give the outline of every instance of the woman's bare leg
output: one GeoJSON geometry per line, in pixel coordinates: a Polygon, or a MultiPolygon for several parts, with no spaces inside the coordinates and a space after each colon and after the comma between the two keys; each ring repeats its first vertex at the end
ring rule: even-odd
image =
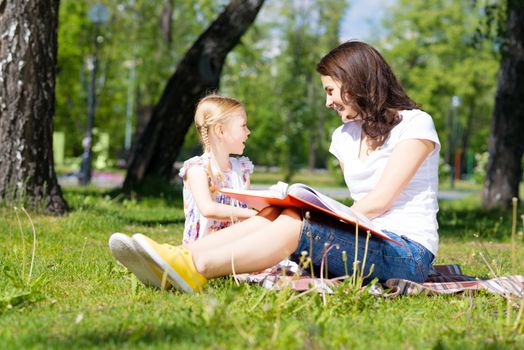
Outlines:
{"type": "Polygon", "coordinates": [[[237,234],[236,230],[224,235],[220,233],[214,236],[225,236],[220,241],[216,240],[215,245],[199,244],[199,241],[186,245],[192,254],[196,269],[206,278],[212,278],[231,274],[233,270],[232,266],[234,262],[235,273],[241,273],[259,271],[272,266],[288,256],[296,249],[302,225],[300,210],[293,208],[287,208],[276,219],[254,229],[251,234],[237,234]]]}
{"type": "Polygon", "coordinates": [[[282,209],[277,207],[266,207],[260,211],[257,215],[206,236],[189,244],[193,247],[192,249],[204,250],[216,247],[228,242],[253,233],[258,229],[265,227],[278,217],[282,211],[282,209]]]}

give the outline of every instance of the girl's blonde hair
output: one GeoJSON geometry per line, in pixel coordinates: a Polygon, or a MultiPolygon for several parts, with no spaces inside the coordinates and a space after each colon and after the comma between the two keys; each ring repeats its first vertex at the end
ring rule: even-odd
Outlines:
{"type": "Polygon", "coordinates": [[[210,151],[209,134],[210,127],[219,123],[225,123],[233,111],[239,108],[244,108],[241,102],[233,98],[215,94],[211,94],[201,99],[197,105],[194,120],[198,135],[205,152],[210,151]]]}
{"type": "MultiPolygon", "coordinates": [[[[212,126],[221,123],[225,123],[236,109],[244,107],[242,103],[236,99],[230,97],[222,96],[215,94],[210,94],[200,100],[196,107],[194,120],[199,138],[205,152],[210,152],[209,131],[212,126]]],[[[209,162],[207,171],[209,176],[209,187],[212,195],[214,196],[218,192],[219,186],[214,179],[215,175],[219,181],[222,181],[224,177],[220,170],[216,174],[209,162]]]]}

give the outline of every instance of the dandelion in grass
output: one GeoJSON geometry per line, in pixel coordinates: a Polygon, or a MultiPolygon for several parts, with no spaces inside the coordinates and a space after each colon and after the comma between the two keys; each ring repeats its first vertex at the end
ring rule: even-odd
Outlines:
{"type": "Polygon", "coordinates": [[[301,253],[299,261],[299,267],[297,270],[296,274],[299,275],[303,272],[302,271],[307,269],[310,268],[311,264],[311,259],[308,255],[308,252],[304,250],[301,253]]]}

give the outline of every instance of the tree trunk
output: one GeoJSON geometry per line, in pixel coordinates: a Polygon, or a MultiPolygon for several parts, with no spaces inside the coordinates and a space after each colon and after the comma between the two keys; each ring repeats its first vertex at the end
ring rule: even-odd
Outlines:
{"type": "Polygon", "coordinates": [[[160,18],[160,32],[164,41],[165,41],[168,47],[170,47],[172,43],[172,23],[173,7],[172,0],[164,0],[162,11],[160,18]]]}
{"type": "Polygon", "coordinates": [[[226,56],[240,40],[241,37],[253,22],[264,0],[233,0],[197,40],[185,55],[167,85],[159,102],[155,108],[152,116],[131,157],[128,170],[124,184],[124,189],[128,191],[143,183],[146,177],[150,176],[170,179],[173,175],[173,166],[181,148],[186,134],[193,121],[194,111],[197,101],[207,93],[218,89],[220,76],[226,56]]]}
{"type": "Polygon", "coordinates": [[[53,161],[52,146],[53,121],[55,98],[55,73],[57,53],[58,0],[40,1],[14,1],[0,0],[0,184],[0,201],[8,205],[28,205],[34,208],[43,208],[52,214],[64,214],[68,209],[56,177],[53,161]]]}
{"type": "Polygon", "coordinates": [[[469,177],[471,175],[468,170],[468,157],[471,135],[473,131],[473,122],[476,115],[476,105],[475,98],[468,97],[465,101],[466,108],[464,109],[466,112],[466,120],[464,129],[462,130],[461,149],[460,170],[459,174],[465,174],[469,177]]]}
{"type": "Polygon", "coordinates": [[[517,0],[509,0],[507,6],[506,40],[503,48],[503,52],[498,80],[498,85],[488,147],[489,155],[487,174],[483,194],[483,207],[490,208],[498,206],[507,208],[511,206],[512,197],[519,198],[519,185],[522,174],[521,162],[524,149],[522,138],[524,131],[524,25],[524,2],[517,0]]]}

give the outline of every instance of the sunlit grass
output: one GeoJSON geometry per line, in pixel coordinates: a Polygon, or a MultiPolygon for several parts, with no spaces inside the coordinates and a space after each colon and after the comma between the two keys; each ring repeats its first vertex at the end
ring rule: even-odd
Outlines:
{"type": "MultiPolygon", "coordinates": [[[[291,183],[302,183],[320,188],[323,187],[342,187],[345,185],[342,181],[326,171],[311,172],[307,171],[300,171],[293,176],[291,183]]],[[[281,172],[274,172],[258,171],[255,167],[255,171],[252,175],[251,180],[252,184],[266,184],[270,185],[276,183],[284,178],[284,174],[281,172]]]]}
{"type": "MultiPolygon", "coordinates": [[[[421,296],[392,299],[339,292],[324,297],[316,293],[301,295],[288,290],[279,292],[269,291],[255,285],[236,285],[231,278],[212,280],[201,295],[187,295],[176,292],[162,292],[144,287],[111,257],[107,244],[110,233],[117,231],[127,233],[144,232],[163,242],[180,243],[183,225],[182,203],[179,196],[167,194],[163,197],[118,198],[99,190],[66,189],[66,196],[74,211],[62,218],[30,214],[37,234],[37,244],[32,279],[41,281],[30,289],[33,297],[14,305],[0,304],[0,341],[3,349],[40,348],[131,348],[310,349],[330,348],[353,349],[432,349],[523,348],[524,344],[522,330],[515,331],[507,322],[507,304],[504,298],[484,293],[429,297],[421,296]]],[[[484,254],[492,268],[500,275],[508,275],[514,269],[523,273],[523,242],[518,233],[516,249],[517,266],[512,268],[511,239],[512,213],[497,211],[481,211],[477,197],[473,196],[463,200],[442,202],[439,217],[441,229],[441,244],[437,263],[458,263],[469,275],[490,276],[490,270],[479,254],[484,254]]],[[[31,253],[31,225],[26,217],[20,216],[25,242],[24,249],[20,236],[20,228],[13,208],[0,208],[0,298],[9,299],[10,272],[22,275],[22,250],[25,249],[25,282],[27,277],[31,253]]],[[[522,223],[518,222],[517,231],[522,231],[522,223]]],[[[515,318],[518,310],[514,309],[511,317],[515,318]]]]}

